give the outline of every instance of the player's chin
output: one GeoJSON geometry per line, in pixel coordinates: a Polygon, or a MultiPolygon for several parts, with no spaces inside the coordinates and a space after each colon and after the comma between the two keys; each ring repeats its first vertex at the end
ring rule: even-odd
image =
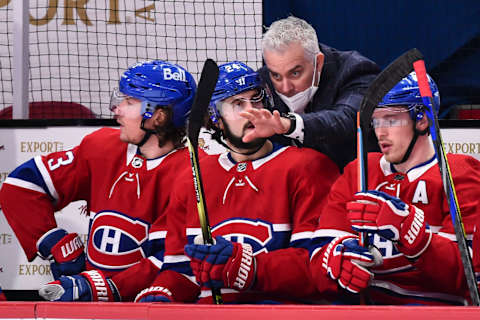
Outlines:
{"type": "Polygon", "coordinates": [[[138,144],[142,139],[142,137],[136,136],[132,136],[132,135],[127,133],[126,131],[121,129],[120,136],[120,140],[123,142],[134,144],[138,144]]]}
{"type": "Polygon", "coordinates": [[[392,163],[396,163],[401,161],[402,159],[403,158],[391,152],[387,152],[385,153],[384,154],[385,158],[388,162],[392,163]]]}
{"type": "Polygon", "coordinates": [[[128,143],[130,143],[130,142],[127,136],[120,134],[120,141],[128,143]]]}

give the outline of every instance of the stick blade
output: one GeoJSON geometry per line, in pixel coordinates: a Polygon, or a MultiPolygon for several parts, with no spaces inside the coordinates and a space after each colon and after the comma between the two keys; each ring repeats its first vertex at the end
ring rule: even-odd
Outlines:
{"type": "Polygon", "coordinates": [[[187,136],[194,148],[198,148],[198,138],[200,130],[204,122],[204,118],[208,111],[208,107],[218,79],[219,69],[216,63],[211,59],[207,59],[204,64],[192,107],[190,113],[187,126],[187,136]]]}

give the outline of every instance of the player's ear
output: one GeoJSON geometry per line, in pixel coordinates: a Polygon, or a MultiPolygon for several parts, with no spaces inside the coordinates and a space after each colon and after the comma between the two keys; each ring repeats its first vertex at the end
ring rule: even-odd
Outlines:
{"type": "Polygon", "coordinates": [[[154,113],[152,117],[153,122],[155,127],[165,125],[169,119],[169,115],[168,110],[167,110],[164,108],[157,108],[154,113]]]}
{"type": "Polygon", "coordinates": [[[417,130],[418,130],[421,132],[425,130],[429,127],[429,123],[427,115],[424,112],[421,117],[417,117],[416,126],[417,130]]]}
{"type": "Polygon", "coordinates": [[[219,129],[223,131],[224,129],[223,118],[219,118],[217,123],[216,125],[219,129]]]}
{"type": "Polygon", "coordinates": [[[318,73],[320,73],[323,67],[324,63],[324,61],[325,57],[323,53],[319,52],[315,57],[317,61],[316,62],[316,68],[318,73]]]}

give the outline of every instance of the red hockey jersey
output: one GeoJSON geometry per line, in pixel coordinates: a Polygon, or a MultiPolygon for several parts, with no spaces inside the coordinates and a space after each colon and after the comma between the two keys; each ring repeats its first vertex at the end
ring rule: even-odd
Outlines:
{"type": "MultiPolygon", "coordinates": [[[[436,158],[430,160],[411,169],[405,174],[396,172],[380,153],[371,153],[368,159],[368,190],[379,190],[401,199],[408,204],[412,204],[423,210],[427,222],[433,232],[431,244],[418,260],[410,261],[397,250],[392,242],[375,235],[373,239],[374,244],[382,253],[384,257],[383,265],[372,270],[374,274],[368,293],[373,302],[379,304],[464,304],[468,293],[460,257],[455,241],[455,234],[436,158]]],[[[357,191],[357,162],[355,161],[346,166],[344,174],[335,182],[328,199],[328,204],[323,211],[313,240],[318,248],[312,252],[312,259],[321,259],[322,249],[335,237],[354,233],[346,216],[346,203],[353,200],[353,196],[357,191]]],[[[480,212],[480,162],[469,156],[448,154],[448,158],[468,239],[471,240],[475,218],[480,212]]],[[[318,289],[322,292],[335,292],[342,289],[338,287],[336,282],[328,277],[324,272],[312,270],[318,289]]]]}
{"type": "MultiPolygon", "coordinates": [[[[332,184],[339,174],[336,165],[324,155],[308,148],[284,147],[277,146],[272,153],[258,160],[235,163],[228,153],[212,156],[207,156],[200,162],[201,172],[204,184],[206,205],[213,236],[220,235],[230,241],[248,243],[252,246],[256,260],[256,279],[252,290],[240,293],[232,289],[221,289],[224,302],[251,303],[269,300],[282,301],[304,301],[316,295],[308,270],[308,251],[311,237],[327,195],[332,184]]],[[[175,301],[194,301],[199,293],[200,302],[208,303],[212,301],[210,290],[199,290],[189,264],[189,259],[184,253],[184,245],[193,242],[193,238],[201,233],[191,173],[182,176],[172,196],[172,201],[167,211],[168,223],[168,231],[163,271],[155,283],[169,289],[173,294],[175,301]]]]}
{"type": "Polygon", "coordinates": [[[56,226],[54,213],[73,201],[86,199],[88,213],[90,217],[88,236],[88,241],[86,245],[87,269],[98,269],[112,277],[124,300],[132,300],[141,289],[149,285],[156,275],[162,264],[166,221],[164,211],[168,203],[172,185],[180,171],[190,167],[187,149],[175,150],[166,155],[149,161],[137,153],[138,146],[121,142],[119,138],[119,129],[104,128],[87,135],[78,146],[70,150],[52,153],[45,156],[38,156],[15,169],[4,182],[0,195],[2,209],[8,221],[30,261],[36,257],[36,242],[43,234],[56,226]]]}

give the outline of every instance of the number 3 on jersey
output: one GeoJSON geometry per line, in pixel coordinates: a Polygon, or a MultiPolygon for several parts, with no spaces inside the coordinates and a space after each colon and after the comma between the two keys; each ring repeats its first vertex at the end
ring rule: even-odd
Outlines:
{"type": "Polygon", "coordinates": [[[49,159],[48,162],[47,161],[50,171],[52,171],[58,168],[63,165],[67,165],[73,162],[74,156],[72,151],[67,151],[65,154],[66,158],[64,157],[60,157],[56,159],[49,159]]]}

